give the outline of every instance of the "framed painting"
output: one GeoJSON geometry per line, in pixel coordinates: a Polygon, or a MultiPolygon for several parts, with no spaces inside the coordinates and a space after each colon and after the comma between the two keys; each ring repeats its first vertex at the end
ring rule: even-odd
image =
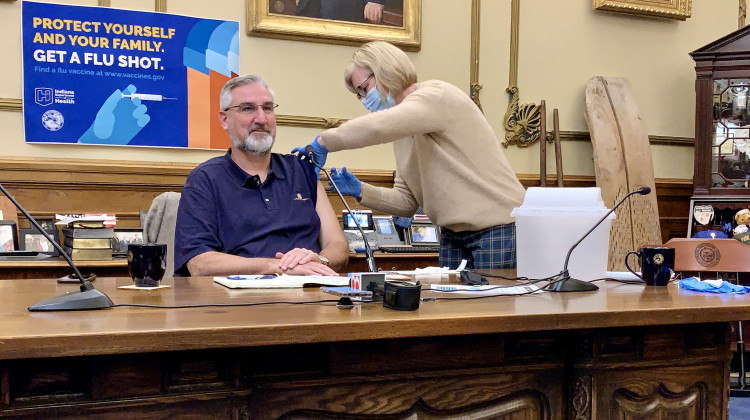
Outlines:
{"type": "Polygon", "coordinates": [[[349,45],[357,45],[376,40],[387,41],[408,51],[418,51],[421,47],[421,0],[246,0],[246,15],[248,35],[253,36],[349,45]]]}
{"type": "Polygon", "coordinates": [[[685,20],[691,16],[691,0],[593,0],[595,9],[600,10],[650,16],[654,16],[685,20]]]}
{"type": "MultiPolygon", "coordinates": [[[[50,242],[48,239],[35,228],[22,228],[20,231],[20,243],[22,250],[29,251],[35,251],[54,256],[59,256],[59,251],[50,242]]],[[[50,229],[45,228],[45,232],[55,241],[59,243],[59,232],[56,228],[50,229]]]]}

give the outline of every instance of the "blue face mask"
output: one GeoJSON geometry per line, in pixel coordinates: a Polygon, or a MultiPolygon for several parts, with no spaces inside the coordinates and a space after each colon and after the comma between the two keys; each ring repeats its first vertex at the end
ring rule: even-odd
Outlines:
{"type": "Polygon", "coordinates": [[[362,98],[362,102],[365,107],[372,112],[390,108],[396,105],[394,100],[390,94],[387,95],[385,104],[382,101],[379,93],[375,87],[372,87],[368,92],[366,96],[362,98]]]}

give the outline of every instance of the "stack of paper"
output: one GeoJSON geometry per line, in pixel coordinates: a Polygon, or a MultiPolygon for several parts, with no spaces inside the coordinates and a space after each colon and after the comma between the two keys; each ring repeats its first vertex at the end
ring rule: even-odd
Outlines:
{"type": "Polygon", "coordinates": [[[57,220],[56,225],[64,225],[75,228],[97,228],[101,227],[112,228],[116,226],[116,218],[114,214],[56,214],[56,218],[57,220]]]}
{"type": "Polygon", "coordinates": [[[244,275],[222,276],[213,277],[215,282],[232,289],[241,288],[254,288],[261,289],[284,288],[321,287],[322,286],[349,286],[349,277],[321,276],[293,276],[284,274],[280,276],[268,275],[244,275]]]}

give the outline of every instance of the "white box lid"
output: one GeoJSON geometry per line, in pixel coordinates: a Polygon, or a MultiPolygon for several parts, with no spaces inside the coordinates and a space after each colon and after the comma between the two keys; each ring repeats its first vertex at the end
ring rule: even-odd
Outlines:
{"type": "MultiPolygon", "coordinates": [[[[572,216],[576,217],[603,216],[608,210],[604,205],[599,187],[576,188],[557,188],[529,187],[526,192],[524,200],[521,207],[514,208],[511,213],[511,217],[522,216],[554,216],[563,217],[572,216]]],[[[615,219],[614,212],[607,219],[615,219]]]]}

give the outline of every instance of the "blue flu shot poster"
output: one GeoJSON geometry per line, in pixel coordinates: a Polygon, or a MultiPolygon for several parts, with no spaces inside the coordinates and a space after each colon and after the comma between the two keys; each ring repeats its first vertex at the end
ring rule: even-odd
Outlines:
{"type": "Polygon", "coordinates": [[[74,6],[24,1],[22,12],[23,101],[25,139],[27,143],[58,143],[220,149],[229,148],[229,140],[218,121],[220,90],[224,83],[239,74],[239,22],[206,19],[153,12],[132,11],[103,7],[74,6]]]}

